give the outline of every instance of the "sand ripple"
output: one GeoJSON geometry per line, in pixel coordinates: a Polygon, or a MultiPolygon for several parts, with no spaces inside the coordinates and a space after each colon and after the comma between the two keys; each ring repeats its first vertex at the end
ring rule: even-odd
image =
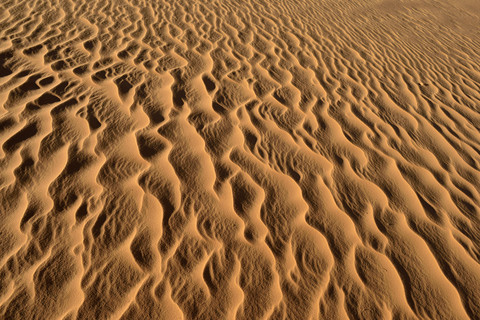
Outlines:
{"type": "Polygon", "coordinates": [[[214,1],[106,0],[4,0],[0,6],[0,319],[463,319],[478,319],[480,310],[480,5],[470,0],[375,1],[251,0],[214,1]]]}

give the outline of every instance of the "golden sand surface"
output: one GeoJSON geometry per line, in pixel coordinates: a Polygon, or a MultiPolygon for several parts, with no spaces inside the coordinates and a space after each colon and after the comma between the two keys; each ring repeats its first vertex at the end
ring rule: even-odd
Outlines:
{"type": "Polygon", "coordinates": [[[472,0],[0,0],[0,319],[8,319],[207,319],[480,319],[480,1],[472,0]]]}

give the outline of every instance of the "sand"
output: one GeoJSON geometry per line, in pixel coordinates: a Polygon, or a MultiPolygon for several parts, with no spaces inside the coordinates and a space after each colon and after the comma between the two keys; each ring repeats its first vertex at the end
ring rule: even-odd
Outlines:
{"type": "Polygon", "coordinates": [[[0,13],[0,319],[480,319],[480,3],[475,0],[203,0],[1,0],[0,13]]]}

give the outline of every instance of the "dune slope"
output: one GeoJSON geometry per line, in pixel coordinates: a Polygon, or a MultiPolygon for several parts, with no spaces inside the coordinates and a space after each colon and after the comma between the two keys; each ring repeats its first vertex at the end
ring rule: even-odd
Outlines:
{"type": "Polygon", "coordinates": [[[298,0],[167,1],[163,0],[3,0],[0,9],[0,319],[479,319],[480,307],[480,5],[475,0],[298,0]]]}

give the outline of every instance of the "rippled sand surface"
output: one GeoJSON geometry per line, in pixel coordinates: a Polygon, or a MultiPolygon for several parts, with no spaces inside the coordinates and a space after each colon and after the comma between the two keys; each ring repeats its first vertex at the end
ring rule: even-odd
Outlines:
{"type": "Polygon", "coordinates": [[[0,10],[0,319],[480,319],[480,3],[475,0],[202,0],[2,0],[0,10]]]}

